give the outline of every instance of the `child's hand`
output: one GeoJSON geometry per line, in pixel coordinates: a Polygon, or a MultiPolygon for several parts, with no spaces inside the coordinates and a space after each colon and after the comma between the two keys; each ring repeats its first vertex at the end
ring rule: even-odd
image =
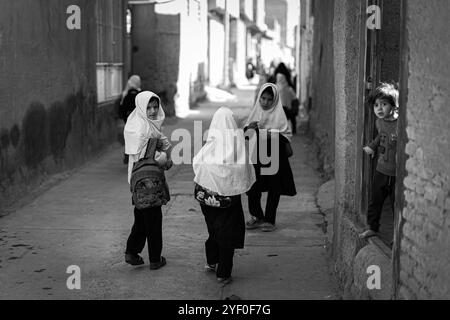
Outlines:
{"type": "Polygon", "coordinates": [[[163,147],[163,143],[161,139],[158,139],[157,141],[156,150],[160,151],[160,149],[161,151],[163,147]]]}
{"type": "Polygon", "coordinates": [[[220,207],[220,202],[216,200],[214,196],[212,197],[210,197],[204,202],[208,205],[214,207],[220,207]]]}
{"type": "Polygon", "coordinates": [[[164,167],[164,170],[168,171],[169,170],[172,168],[173,164],[173,163],[172,159],[168,159],[164,167]]]}
{"type": "Polygon", "coordinates": [[[248,126],[247,128],[249,129],[253,129],[254,130],[258,129],[258,122],[254,121],[256,122],[251,122],[248,126]]]}
{"type": "Polygon", "coordinates": [[[366,154],[373,156],[375,154],[374,150],[373,150],[369,147],[367,146],[363,148],[364,152],[366,152],[366,154]]]}

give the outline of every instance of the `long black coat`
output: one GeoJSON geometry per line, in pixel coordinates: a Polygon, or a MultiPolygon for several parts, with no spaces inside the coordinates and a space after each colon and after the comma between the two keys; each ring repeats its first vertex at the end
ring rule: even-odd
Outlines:
{"type": "Polygon", "coordinates": [[[217,208],[204,205],[200,205],[204,215],[210,237],[217,242],[222,247],[228,248],[241,249],[244,247],[245,231],[245,221],[244,212],[242,207],[241,196],[234,196],[233,203],[229,208],[217,208]]]}
{"type": "MultiPolygon", "coordinates": [[[[254,166],[257,180],[252,187],[252,191],[258,190],[260,192],[266,192],[270,191],[287,196],[294,196],[297,194],[292,171],[286,151],[286,147],[289,142],[283,135],[277,133],[279,141],[279,167],[277,173],[273,175],[261,175],[261,167],[270,167],[270,164],[266,165],[261,165],[259,157],[259,148],[260,140],[258,137],[258,161],[254,166]]],[[[268,154],[271,155],[271,146],[270,141],[267,141],[267,146],[268,154]]]]}
{"type": "Polygon", "coordinates": [[[119,108],[119,114],[121,119],[126,123],[128,117],[134,110],[136,106],[135,103],[136,96],[141,92],[135,89],[130,89],[124,99],[119,108]]]}

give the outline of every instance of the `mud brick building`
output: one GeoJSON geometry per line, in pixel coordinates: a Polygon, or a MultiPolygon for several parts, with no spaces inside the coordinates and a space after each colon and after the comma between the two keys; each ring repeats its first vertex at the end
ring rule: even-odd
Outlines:
{"type": "Polygon", "coordinates": [[[334,264],[334,270],[340,281],[344,297],[366,299],[450,299],[450,166],[448,161],[450,149],[450,106],[449,87],[450,35],[447,31],[447,14],[450,10],[450,2],[442,0],[424,2],[416,0],[398,1],[387,0],[371,1],[348,0],[338,1],[317,1],[301,1],[312,5],[307,13],[314,21],[313,62],[311,74],[311,93],[310,127],[321,150],[322,166],[326,175],[335,181],[335,197],[334,216],[329,218],[333,228],[331,251],[334,264]],[[361,149],[374,135],[374,115],[365,100],[380,81],[398,83],[400,91],[400,111],[397,159],[396,209],[393,217],[388,207],[383,213],[381,236],[367,240],[359,240],[358,235],[365,226],[374,163],[361,149]],[[381,290],[367,289],[368,266],[379,265],[381,272],[381,290]],[[367,20],[377,11],[367,10],[371,5],[379,8],[381,29],[368,28],[367,20]]]}
{"type": "Polygon", "coordinates": [[[78,166],[102,151],[117,138],[115,118],[113,105],[116,98],[121,92],[126,71],[123,62],[123,42],[125,1],[85,0],[47,0],[44,7],[40,1],[29,0],[11,1],[0,2],[0,206],[6,204],[5,199],[22,198],[34,186],[43,180],[48,175],[78,166]],[[67,22],[73,18],[79,19],[79,28],[69,29],[67,22]],[[75,5],[79,8],[79,16],[75,17],[69,7],[75,5]]]}

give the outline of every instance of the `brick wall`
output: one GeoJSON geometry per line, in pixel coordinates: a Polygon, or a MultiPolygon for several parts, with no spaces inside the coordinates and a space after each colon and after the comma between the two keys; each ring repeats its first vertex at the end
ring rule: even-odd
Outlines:
{"type": "Polygon", "coordinates": [[[448,12],[450,12],[450,2],[443,0],[428,1],[408,0],[407,30],[409,35],[409,70],[407,108],[407,133],[409,140],[405,150],[409,157],[406,163],[407,176],[404,181],[406,202],[403,212],[403,224],[400,257],[400,298],[439,299],[450,299],[450,293],[450,164],[450,80],[450,69],[448,65],[450,58],[450,33],[446,32],[448,28],[448,12]]]}
{"type": "Polygon", "coordinates": [[[5,205],[9,200],[23,196],[24,187],[30,188],[44,179],[46,175],[58,172],[81,164],[93,155],[101,152],[104,147],[116,139],[117,135],[113,111],[106,107],[98,108],[96,98],[96,46],[96,35],[95,2],[90,0],[47,0],[44,6],[41,1],[29,0],[14,1],[9,0],[0,2],[0,201],[0,205],[5,205]],[[81,30],[71,31],[66,28],[66,8],[73,3],[81,8],[81,30]]]}

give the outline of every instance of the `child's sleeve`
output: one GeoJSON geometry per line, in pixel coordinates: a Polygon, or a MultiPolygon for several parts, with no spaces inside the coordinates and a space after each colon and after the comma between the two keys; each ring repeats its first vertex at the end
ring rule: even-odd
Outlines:
{"type": "Polygon", "coordinates": [[[379,131],[380,131],[379,126],[379,122],[377,119],[376,124],[377,134],[376,138],[367,145],[370,148],[374,151],[376,151],[378,146],[380,142],[380,138],[379,131]]]}
{"type": "Polygon", "coordinates": [[[170,157],[170,153],[172,146],[172,145],[167,137],[162,133],[161,132],[160,140],[162,141],[163,145],[162,149],[161,150],[167,153],[168,157],[170,157]]]}
{"type": "Polygon", "coordinates": [[[376,138],[374,139],[376,140],[371,141],[367,146],[374,151],[376,151],[380,141],[380,137],[378,134],[376,138]]]}

